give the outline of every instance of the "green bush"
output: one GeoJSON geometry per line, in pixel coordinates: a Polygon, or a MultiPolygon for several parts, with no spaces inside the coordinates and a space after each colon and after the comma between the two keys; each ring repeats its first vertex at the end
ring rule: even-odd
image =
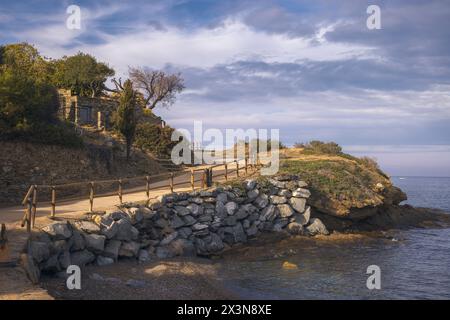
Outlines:
{"type": "Polygon", "coordinates": [[[296,143],[295,145],[298,147],[303,147],[307,152],[323,154],[338,155],[342,155],[342,148],[337,143],[333,142],[324,142],[316,140],[313,140],[306,144],[296,143]]]}
{"type": "Polygon", "coordinates": [[[156,125],[149,123],[139,123],[136,128],[135,138],[134,143],[135,146],[143,150],[148,151],[159,157],[164,158],[170,157],[172,149],[178,142],[176,141],[171,141],[171,137],[174,129],[168,126],[162,128],[156,125]]]}

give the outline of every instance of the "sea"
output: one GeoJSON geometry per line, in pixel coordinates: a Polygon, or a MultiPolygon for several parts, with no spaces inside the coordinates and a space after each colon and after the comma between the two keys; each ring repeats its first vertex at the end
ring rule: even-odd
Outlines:
{"type": "MultiPolygon", "coordinates": [[[[369,236],[341,241],[321,241],[306,243],[302,241],[292,241],[280,248],[280,244],[266,245],[263,250],[264,254],[249,254],[243,258],[222,260],[220,270],[229,289],[245,299],[450,299],[450,228],[432,229],[421,229],[417,228],[408,230],[392,230],[387,237],[373,237],[369,236]],[[286,261],[297,267],[288,269],[282,267],[286,261]],[[378,271],[373,273],[373,265],[378,271]]],[[[407,193],[408,199],[405,203],[420,207],[435,208],[450,212],[450,178],[428,177],[392,177],[393,183],[407,193]]]]}

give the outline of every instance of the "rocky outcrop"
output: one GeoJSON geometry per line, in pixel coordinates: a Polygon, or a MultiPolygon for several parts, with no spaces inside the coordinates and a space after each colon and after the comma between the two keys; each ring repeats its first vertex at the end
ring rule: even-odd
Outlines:
{"type": "Polygon", "coordinates": [[[96,214],[88,221],[64,222],[56,222],[43,228],[41,232],[34,236],[26,253],[23,266],[37,266],[38,271],[28,272],[34,276],[41,272],[54,273],[65,269],[69,265],[74,264],[81,266],[92,263],[99,265],[106,265],[123,258],[130,258],[145,261],[158,258],[167,258],[182,255],[199,255],[204,256],[215,255],[237,244],[242,244],[264,232],[282,232],[288,235],[307,235],[328,234],[327,227],[317,218],[310,219],[312,209],[305,204],[310,194],[305,183],[296,176],[280,176],[261,183],[250,179],[235,186],[224,186],[198,192],[169,194],[146,206],[129,204],[116,211],[101,216],[96,214]]]}

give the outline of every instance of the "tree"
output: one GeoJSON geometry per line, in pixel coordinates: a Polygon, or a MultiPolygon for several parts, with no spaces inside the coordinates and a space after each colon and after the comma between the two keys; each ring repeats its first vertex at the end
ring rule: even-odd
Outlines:
{"type": "Polygon", "coordinates": [[[106,64],[98,61],[93,56],[79,52],[79,53],[73,56],[66,56],[58,60],[53,61],[54,70],[53,81],[54,85],[62,88],[71,89],[73,93],[82,96],[97,97],[104,94],[106,80],[114,75],[115,71],[106,64]]]}
{"type": "MultiPolygon", "coordinates": [[[[142,105],[151,110],[152,110],[158,105],[167,107],[173,104],[176,99],[176,94],[181,92],[184,88],[184,81],[179,74],[167,74],[162,71],[153,70],[145,68],[129,68],[129,76],[134,86],[140,92],[139,99],[142,105]]],[[[123,88],[120,80],[112,79],[116,86],[117,92],[123,88]]]]}
{"type": "Polygon", "coordinates": [[[123,135],[126,141],[126,157],[128,161],[129,159],[132,144],[134,140],[136,128],[136,119],[135,115],[136,101],[135,92],[133,88],[131,80],[126,80],[123,86],[123,90],[121,93],[119,101],[119,106],[114,119],[116,129],[123,135]]]}

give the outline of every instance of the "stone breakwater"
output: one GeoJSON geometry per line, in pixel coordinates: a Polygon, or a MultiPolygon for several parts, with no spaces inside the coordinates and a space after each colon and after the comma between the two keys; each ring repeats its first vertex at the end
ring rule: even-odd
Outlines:
{"type": "Polygon", "coordinates": [[[88,264],[109,265],[122,258],[137,259],[142,262],[158,258],[162,259],[183,255],[196,255],[205,256],[216,255],[236,244],[244,243],[264,232],[282,232],[292,235],[305,235],[328,234],[327,227],[317,218],[311,218],[311,209],[306,203],[310,193],[305,182],[301,181],[298,176],[288,175],[280,175],[269,179],[251,180],[197,192],[168,194],[147,205],[124,205],[119,210],[102,215],[93,215],[89,219],[70,222],[56,222],[46,226],[32,236],[22,257],[22,263],[32,281],[38,282],[41,272],[56,273],[64,270],[70,265],[84,266],[88,264]]]}

